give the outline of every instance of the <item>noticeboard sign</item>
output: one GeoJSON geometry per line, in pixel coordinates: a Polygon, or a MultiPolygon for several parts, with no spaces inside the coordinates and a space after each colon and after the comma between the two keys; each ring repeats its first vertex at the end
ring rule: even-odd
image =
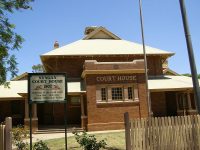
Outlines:
{"type": "Polygon", "coordinates": [[[62,73],[29,73],[28,79],[28,83],[29,103],[34,103],[55,102],[65,102],[67,93],[66,74],[62,73]]]}

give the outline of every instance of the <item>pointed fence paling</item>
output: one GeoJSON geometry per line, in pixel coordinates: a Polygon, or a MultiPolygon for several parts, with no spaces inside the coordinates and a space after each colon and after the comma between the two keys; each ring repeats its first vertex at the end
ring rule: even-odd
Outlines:
{"type": "Polygon", "coordinates": [[[4,150],[4,142],[5,138],[4,140],[5,134],[5,125],[0,124],[0,150],[4,150]]]}
{"type": "Polygon", "coordinates": [[[0,150],[12,150],[12,118],[10,117],[6,117],[4,124],[2,123],[0,123],[0,150]]]}
{"type": "Polygon", "coordinates": [[[196,115],[192,116],[187,116],[165,117],[155,117],[149,118],[135,119],[130,121],[131,127],[130,131],[131,145],[132,150],[200,150],[200,117],[199,115],[196,115]]]}

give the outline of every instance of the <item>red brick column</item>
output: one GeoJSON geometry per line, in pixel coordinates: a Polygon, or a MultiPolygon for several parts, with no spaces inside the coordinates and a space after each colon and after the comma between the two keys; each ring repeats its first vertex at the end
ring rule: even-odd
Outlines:
{"type": "MultiPolygon", "coordinates": [[[[32,113],[33,117],[32,118],[32,130],[34,133],[37,129],[38,131],[38,125],[37,110],[37,104],[33,104],[32,107],[33,112],[32,113]]],[[[30,124],[28,123],[30,123],[29,112],[29,108],[28,99],[29,98],[25,97],[25,114],[24,123],[24,127],[29,128],[30,124]]]]}

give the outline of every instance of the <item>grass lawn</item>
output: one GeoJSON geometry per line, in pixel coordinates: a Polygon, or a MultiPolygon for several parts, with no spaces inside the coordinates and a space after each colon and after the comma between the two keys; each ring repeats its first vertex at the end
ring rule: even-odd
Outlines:
{"type": "MultiPolygon", "coordinates": [[[[96,137],[98,141],[103,139],[106,140],[107,145],[105,150],[125,150],[125,133],[123,132],[115,132],[113,133],[103,133],[95,134],[95,138],[96,137]]],[[[65,148],[64,138],[61,138],[57,139],[47,140],[45,141],[51,150],[64,150],[65,148]]],[[[74,137],[68,137],[67,140],[68,140],[67,143],[68,150],[81,150],[78,143],[76,141],[74,137]]]]}

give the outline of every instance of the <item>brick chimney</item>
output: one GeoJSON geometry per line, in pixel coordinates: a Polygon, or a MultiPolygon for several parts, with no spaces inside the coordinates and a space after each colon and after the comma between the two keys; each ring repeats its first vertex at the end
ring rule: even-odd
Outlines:
{"type": "Polygon", "coordinates": [[[59,48],[59,45],[58,41],[55,41],[54,45],[54,49],[59,48]]]}

